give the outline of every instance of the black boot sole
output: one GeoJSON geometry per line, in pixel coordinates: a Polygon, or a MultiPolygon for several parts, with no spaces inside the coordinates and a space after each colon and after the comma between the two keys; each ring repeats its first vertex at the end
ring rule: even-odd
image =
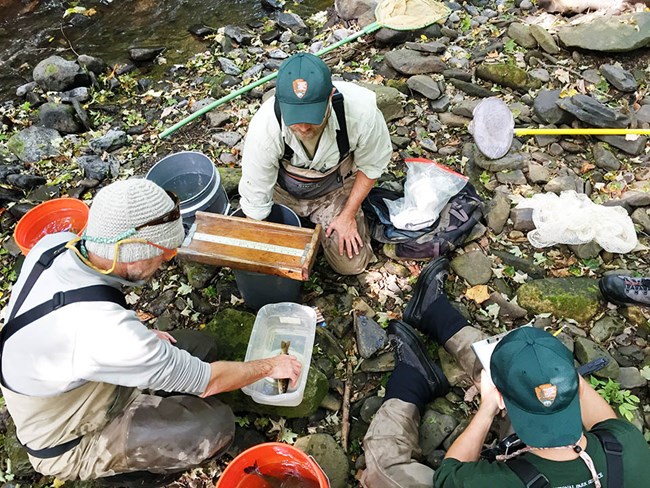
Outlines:
{"type": "Polygon", "coordinates": [[[415,318],[415,311],[420,309],[430,281],[431,277],[436,275],[440,271],[448,269],[449,264],[449,260],[443,257],[439,257],[427,264],[419,276],[414,289],[413,297],[407,305],[403,313],[403,321],[419,329],[421,319],[421,315],[424,310],[420,310],[420,317],[415,318]]]}
{"type": "Polygon", "coordinates": [[[432,391],[433,397],[443,396],[449,391],[450,387],[449,383],[440,367],[430,358],[423,342],[414,330],[408,324],[403,321],[393,320],[389,323],[388,330],[389,334],[393,333],[405,342],[417,356],[426,373],[428,381],[439,385],[432,391]],[[401,333],[398,335],[393,332],[397,327],[401,333]]]}

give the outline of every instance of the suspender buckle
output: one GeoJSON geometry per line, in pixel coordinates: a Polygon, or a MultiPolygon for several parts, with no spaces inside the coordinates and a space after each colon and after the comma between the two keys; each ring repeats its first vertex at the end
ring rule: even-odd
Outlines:
{"type": "Polygon", "coordinates": [[[604,440],[602,443],[603,449],[606,454],[610,454],[618,456],[621,456],[623,452],[623,446],[618,442],[612,442],[608,440],[604,440]]]}
{"type": "Polygon", "coordinates": [[[539,473],[534,478],[527,483],[526,488],[541,488],[549,486],[548,484],[548,480],[543,474],[539,473]]]}
{"type": "Polygon", "coordinates": [[[55,310],[64,306],[65,304],[65,293],[60,291],[53,295],[52,302],[52,309],[55,310]]]}

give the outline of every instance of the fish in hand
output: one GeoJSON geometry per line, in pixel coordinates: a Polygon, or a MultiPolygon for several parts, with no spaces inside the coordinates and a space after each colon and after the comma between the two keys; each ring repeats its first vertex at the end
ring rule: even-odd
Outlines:
{"type": "MultiPolygon", "coordinates": [[[[277,379],[278,394],[283,394],[287,392],[289,384],[289,379],[288,378],[284,379],[277,379]]],[[[290,344],[291,346],[291,341],[281,341],[281,354],[288,355],[290,344]]]]}
{"type": "Polygon", "coordinates": [[[244,473],[256,476],[265,481],[270,488],[318,488],[320,484],[316,481],[303,478],[294,470],[288,471],[286,475],[274,476],[262,473],[256,461],[252,466],[244,467],[244,473]]]}

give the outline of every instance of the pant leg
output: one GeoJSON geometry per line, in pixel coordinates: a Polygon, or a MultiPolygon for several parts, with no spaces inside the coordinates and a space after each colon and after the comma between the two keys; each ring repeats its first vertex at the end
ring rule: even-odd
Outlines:
{"type": "Polygon", "coordinates": [[[464,371],[475,384],[480,384],[480,377],[482,366],[475,353],[471,348],[471,344],[483,340],[489,336],[473,326],[467,325],[460,330],[444,343],[444,347],[456,360],[464,371]]]}
{"type": "Polygon", "coordinates": [[[363,473],[360,481],[363,486],[369,488],[432,488],[434,471],[429,467],[414,460],[422,454],[418,445],[420,416],[416,406],[398,399],[388,399],[381,407],[376,414],[363,441],[367,469],[363,473]]]}
{"type": "Polygon", "coordinates": [[[369,228],[361,207],[357,212],[355,216],[358,231],[364,246],[359,249],[359,254],[349,258],[346,254],[340,256],[338,246],[338,238],[336,233],[327,238],[325,234],[329,224],[343,209],[349,197],[355,178],[350,177],[345,180],[343,187],[313,200],[297,199],[277,185],[274,189],[274,202],[288,206],[301,217],[307,217],[315,224],[321,224],[322,228],[320,236],[324,254],[327,261],[335,272],[344,275],[355,275],[363,272],[374,257],[371,244],[369,228]]]}
{"type": "Polygon", "coordinates": [[[190,329],[178,329],[169,333],[177,340],[173,345],[188,352],[192,355],[206,362],[213,362],[221,359],[218,352],[218,346],[215,338],[207,333],[190,329]]]}
{"type": "Polygon", "coordinates": [[[131,403],[122,414],[111,422],[95,437],[85,453],[81,479],[91,479],[138,471],[148,471],[154,473],[171,473],[178,472],[197,466],[207,459],[223,454],[229,447],[234,437],[235,427],[234,416],[230,408],[213,397],[204,399],[188,395],[165,397],[142,394],[131,403]]]}

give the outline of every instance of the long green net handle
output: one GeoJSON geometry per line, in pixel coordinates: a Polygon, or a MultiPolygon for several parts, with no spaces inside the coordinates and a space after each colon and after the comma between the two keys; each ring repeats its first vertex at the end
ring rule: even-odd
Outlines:
{"type": "MultiPolygon", "coordinates": [[[[444,19],[449,15],[450,9],[440,2],[432,0],[385,0],[377,6],[375,14],[378,21],[369,24],[360,31],[337,42],[315,53],[316,56],[321,56],[364,35],[377,31],[382,27],[386,27],[397,30],[412,30],[422,28],[444,19]]],[[[159,138],[165,138],[180,128],[213,109],[277,77],[277,71],[236,90],[213,102],[161,132],[159,138]]]]}

